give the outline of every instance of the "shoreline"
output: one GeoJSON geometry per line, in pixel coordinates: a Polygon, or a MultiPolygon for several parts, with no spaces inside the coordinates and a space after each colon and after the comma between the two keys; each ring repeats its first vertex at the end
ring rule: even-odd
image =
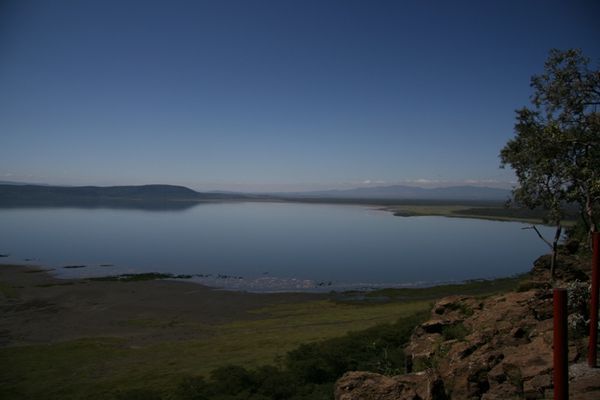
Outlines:
{"type": "Polygon", "coordinates": [[[70,287],[78,285],[98,285],[108,289],[124,285],[172,286],[173,288],[188,289],[186,292],[209,292],[242,297],[274,297],[281,301],[307,301],[325,299],[335,301],[361,301],[376,298],[382,294],[390,297],[385,301],[410,301],[416,299],[433,299],[449,295],[466,295],[472,292],[484,294],[515,287],[529,277],[530,271],[503,277],[466,279],[461,281],[443,281],[426,284],[413,283],[403,284],[383,284],[367,286],[362,284],[356,287],[347,286],[342,290],[338,290],[334,287],[329,290],[248,290],[207,285],[187,276],[158,273],[134,273],[87,277],[61,277],[51,273],[56,268],[49,268],[39,265],[32,265],[8,263],[0,263],[0,294],[7,298],[5,291],[10,289],[2,279],[8,273],[10,281],[19,274],[23,274],[16,289],[25,288],[19,285],[33,285],[39,288],[62,287],[70,287]]]}
{"type": "MultiPolygon", "coordinates": [[[[521,217],[513,215],[509,215],[501,216],[488,214],[484,212],[477,214],[478,210],[490,210],[490,208],[481,206],[473,206],[469,208],[460,205],[452,206],[424,206],[417,204],[412,205],[392,206],[382,206],[379,210],[390,212],[395,216],[405,218],[427,216],[436,216],[440,217],[470,219],[483,220],[501,222],[513,222],[524,223],[548,226],[554,226],[544,222],[541,218],[521,217]]],[[[575,225],[575,220],[565,220],[562,224],[567,227],[575,225]]],[[[499,211],[504,209],[499,207],[491,209],[499,211]]]]}
{"type": "Polygon", "coordinates": [[[104,266],[88,265],[71,265],[59,267],[52,267],[36,264],[4,263],[0,262],[0,269],[7,267],[25,268],[27,274],[44,274],[56,281],[55,285],[70,285],[76,281],[109,282],[119,283],[153,281],[183,283],[200,286],[209,290],[244,293],[260,295],[277,294],[311,294],[324,296],[333,295],[343,295],[347,293],[368,293],[389,290],[426,290],[442,286],[453,287],[475,283],[485,284],[501,280],[508,280],[521,279],[527,272],[518,273],[513,275],[484,278],[470,278],[462,280],[428,281],[405,282],[401,283],[367,282],[361,282],[353,283],[293,278],[279,278],[273,276],[247,279],[242,276],[190,274],[180,274],[157,272],[133,272],[79,276],[62,276],[58,273],[52,273],[60,268],[81,270],[86,268],[97,269],[104,266]],[[305,286],[289,286],[291,283],[300,283],[305,286]],[[272,283],[268,284],[258,282],[267,279],[272,283]],[[283,285],[288,282],[288,286],[283,285]]]}

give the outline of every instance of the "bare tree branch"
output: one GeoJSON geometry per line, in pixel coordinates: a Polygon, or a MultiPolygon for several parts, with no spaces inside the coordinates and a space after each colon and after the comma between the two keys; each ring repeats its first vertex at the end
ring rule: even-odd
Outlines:
{"type": "Polygon", "coordinates": [[[530,226],[521,228],[524,230],[529,229],[533,229],[542,240],[548,245],[550,249],[553,249],[553,247],[552,243],[545,238],[543,236],[534,224],[530,226]]]}

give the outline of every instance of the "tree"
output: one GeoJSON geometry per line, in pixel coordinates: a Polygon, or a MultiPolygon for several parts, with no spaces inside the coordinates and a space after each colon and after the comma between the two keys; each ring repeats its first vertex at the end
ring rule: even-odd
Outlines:
{"type": "Polygon", "coordinates": [[[554,279],[558,243],[562,229],[561,222],[564,217],[564,208],[568,195],[566,178],[561,167],[560,143],[557,139],[553,128],[540,124],[540,113],[524,108],[517,111],[517,122],[515,126],[516,137],[508,142],[501,152],[502,166],[509,164],[514,170],[521,185],[512,191],[515,203],[532,209],[541,208],[546,210],[545,221],[553,224],[556,228],[553,242],[546,240],[534,226],[530,227],[549,245],[552,252],[551,275],[554,279]]]}
{"type": "Polygon", "coordinates": [[[513,191],[515,202],[530,208],[540,207],[547,210],[546,219],[557,227],[554,242],[546,241],[552,249],[552,277],[556,260],[556,249],[562,228],[565,204],[574,203],[578,205],[584,222],[590,233],[597,229],[598,204],[600,200],[600,114],[597,109],[600,104],[600,71],[589,69],[589,59],[583,56],[580,50],[574,49],[563,51],[552,49],[546,62],[543,74],[531,77],[531,86],[534,91],[531,101],[533,108],[525,107],[516,111],[515,137],[507,142],[500,154],[502,167],[510,165],[515,171],[520,185],[513,191]]]}
{"type": "Polygon", "coordinates": [[[534,90],[532,101],[537,110],[544,112],[541,122],[554,127],[555,133],[562,149],[560,156],[562,160],[561,166],[568,181],[568,200],[579,205],[582,218],[590,233],[598,229],[598,208],[600,200],[600,113],[597,109],[600,105],[600,70],[591,70],[589,66],[590,60],[582,55],[581,50],[575,49],[560,51],[555,49],[550,51],[550,55],[545,64],[544,74],[532,77],[532,86],[534,90]]]}

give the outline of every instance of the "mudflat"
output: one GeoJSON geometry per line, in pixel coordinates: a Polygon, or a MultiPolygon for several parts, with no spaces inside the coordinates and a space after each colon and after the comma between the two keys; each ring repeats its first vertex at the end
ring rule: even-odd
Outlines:
{"type": "Polygon", "coordinates": [[[0,319],[0,347],[60,342],[88,337],[117,337],[141,344],[167,340],[181,340],[202,336],[202,327],[208,325],[220,325],[235,321],[255,319],[260,315],[250,311],[272,306],[325,299],[326,295],[303,293],[279,293],[261,294],[218,290],[191,282],[168,280],[153,280],[118,282],[81,279],[59,279],[54,277],[44,267],[29,267],[13,265],[0,265],[0,305],[2,312],[0,319]]]}

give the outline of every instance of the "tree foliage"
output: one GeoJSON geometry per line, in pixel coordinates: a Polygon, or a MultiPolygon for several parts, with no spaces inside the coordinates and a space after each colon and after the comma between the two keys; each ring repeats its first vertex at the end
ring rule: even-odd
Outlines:
{"type": "Polygon", "coordinates": [[[529,208],[542,207],[547,210],[547,220],[559,226],[564,214],[564,205],[575,202],[580,208],[582,219],[590,232],[597,229],[600,197],[600,70],[590,68],[590,60],[577,49],[562,51],[554,49],[550,51],[543,73],[532,77],[531,84],[534,93],[531,99],[531,106],[516,110],[515,137],[507,142],[500,154],[502,166],[508,165],[514,169],[520,184],[514,191],[515,201],[529,208]]]}

